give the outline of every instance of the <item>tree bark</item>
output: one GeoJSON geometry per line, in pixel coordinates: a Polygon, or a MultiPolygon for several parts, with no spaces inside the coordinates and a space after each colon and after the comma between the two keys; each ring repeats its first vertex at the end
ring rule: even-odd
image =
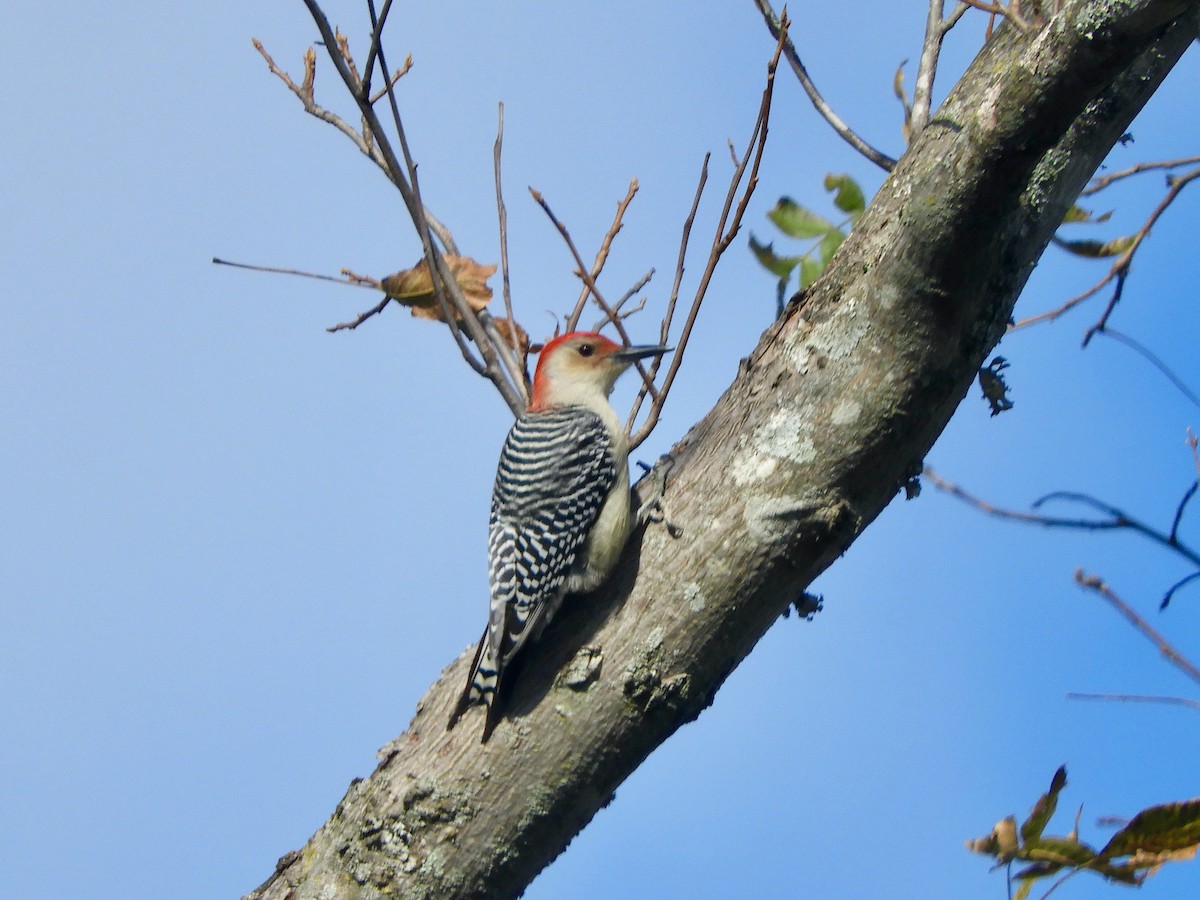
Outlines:
{"type": "Polygon", "coordinates": [[[988,43],[885,183],[821,279],[766,331],[715,408],[673,448],[665,500],[678,537],[656,524],[636,534],[615,576],[602,593],[567,603],[515,679],[509,714],[486,745],[479,742],[482,712],[471,712],[449,733],[445,721],[466,677],[469,651],[452,663],[423,698],[407,731],[382,750],[376,772],[352,785],[330,819],[299,852],[288,854],[251,898],[506,897],[518,895],[612,797],[617,786],[664,740],[707,707],[722,682],[786,608],[863,531],[913,475],[1004,331],[1016,298],[1066,210],[1120,135],[1198,33],[1200,0],[1078,0],[1026,35],[1004,27],[988,43]]]}

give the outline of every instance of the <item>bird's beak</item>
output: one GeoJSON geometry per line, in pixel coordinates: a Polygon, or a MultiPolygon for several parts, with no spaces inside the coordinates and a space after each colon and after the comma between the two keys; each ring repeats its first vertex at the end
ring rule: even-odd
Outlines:
{"type": "Polygon", "coordinates": [[[673,351],[674,347],[668,346],[657,346],[643,345],[626,347],[612,353],[611,358],[630,364],[636,361],[648,357],[661,355],[673,351]]]}

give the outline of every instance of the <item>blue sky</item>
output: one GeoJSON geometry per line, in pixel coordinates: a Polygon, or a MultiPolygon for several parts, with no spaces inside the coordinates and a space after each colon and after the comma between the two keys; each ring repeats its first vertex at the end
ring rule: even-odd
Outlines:
{"type": "MultiPolygon", "coordinates": [[[[461,364],[445,332],[393,310],[353,334],[323,331],[375,302],[369,292],[211,266],[211,256],[335,273],[343,266],[379,276],[414,263],[420,254],[398,196],[343,137],[305,114],[250,47],[256,36],[294,76],[316,33],[301,3],[224,3],[199,5],[27,4],[9,10],[0,78],[3,297],[0,311],[0,711],[0,850],[5,896],[228,897],[249,891],[325,820],[351,780],[371,771],[374,751],[403,729],[426,687],[478,634],[486,612],[484,534],[491,479],[509,414],[490,387],[461,364]]],[[[814,622],[779,621],[701,717],[662,746],[528,892],[529,898],[658,896],[1004,897],[1003,878],[962,848],[1007,813],[1024,814],[1061,762],[1070,767],[1060,829],[1083,802],[1085,839],[1105,840],[1093,819],[1197,794],[1195,715],[1179,708],[1067,702],[1067,690],[1187,694],[1194,689],[1108,608],[1070,583],[1076,566],[1099,573],[1194,659],[1200,658],[1196,587],[1160,616],[1156,599],[1186,568],[1133,536],[1053,533],[994,522],[929,489],[916,502],[897,502],[816,585],[827,605],[814,622]]],[[[727,139],[746,140],[772,45],[751,4],[620,3],[567,6],[468,5],[455,16],[398,5],[388,50],[416,58],[400,92],[426,199],[473,257],[497,259],[491,156],[497,100],[506,103],[505,178],[514,294],[520,318],[536,337],[578,294],[568,253],[524,188],[539,187],[589,255],[633,176],[641,185],[603,282],[617,294],[653,266],[649,305],[662,304],[703,152],[714,151],[712,183],[696,229],[693,278],[723,190],[727,139]]],[[[1200,414],[1143,361],[1109,340],[1078,347],[1102,300],[1054,324],[1005,339],[1015,410],[993,420],[973,390],[928,462],[990,500],[1019,507],[1051,489],[1089,491],[1164,526],[1194,474],[1183,438],[1200,414]]],[[[744,231],[720,270],[663,423],[638,455],[653,460],[713,403],[773,315],[773,283],[744,249],[747,234],[773,236],[763,214],[783,193],[822,209],[824,173],[848,171],[873,191],[881,177],[818,121],[789,74],[781,75],[763,176],[744,231]]],[[[795,40],[828,99],[870,140],[895,155],[902,151],[892,72],[918,54],[923,15],[900,5],[812,3],[793,11],[795,40]]],[[[1144,342],[1197,387],[1196,197],[1183,195],[1139,257],[1114,325],[1144,342]]],[[[1110,164],[1199,153],[1194,47],[1110,164]]],[[[1050,251],[1034,275],[1018,312],[1051,307],[1099,278],[1099,268],[1050,251]]],[[[1160,195],[1161,178],[1149,175],[1095,208],[1117,207],[1105,237],[1133,230],[1160,195]]],[[[1195,895],[1200,868],[1168,868],[1143,890],[1151,898],[1195,895]]],[[[982,15],[951,35],[946,75],[967,62],[981,42],[982,15]]],[[[348,0],[326,9],[364,50],[365,13],[348,0]]],[[[1117,890],[1079,877],[1058,892],[1066,898],[1110,896],[1117,890]]],[[[345,112],[331,68],[319,62],[318,95],[345,112]]],[[[630,328],[643,341],[657,329],[649,314],[630,328]]],[[[1199,542],[1196,509],[1184,532],[1199,542]]]]}

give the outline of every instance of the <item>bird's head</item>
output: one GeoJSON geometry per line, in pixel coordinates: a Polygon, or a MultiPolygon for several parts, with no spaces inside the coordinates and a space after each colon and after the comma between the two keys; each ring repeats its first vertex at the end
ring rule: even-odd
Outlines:
{"type": "Polygon", "coordinates": [[[538,411],[557,407],[577,405],[591,406],[597,398],[604,401],[611,392],[618,377],[638,359],[668,352],[673,348],[665,346],[641,346],[623,347],[596,332],[572,332],[550,340],[541,351],[534,377],[530,411],[538,411]]]}

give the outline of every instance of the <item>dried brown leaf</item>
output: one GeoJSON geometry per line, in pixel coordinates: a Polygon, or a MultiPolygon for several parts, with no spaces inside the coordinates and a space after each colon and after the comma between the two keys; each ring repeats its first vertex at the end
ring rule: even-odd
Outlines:
{"type": "MultiPolygon", "coordinates": [[[[389,297],[410,308],[414,316],[428,320],[445,321],[437,300],[427,260],[423,259],[413,267],[397,272],[382,279],[380,284],[389,297]]],[[[483,265],[468,257],[446,255],[445,260],[467,303],[477,312],[483,310],[492,299],[493,293],[485,282],[497,271],[497,265],[483,265]]]]}

